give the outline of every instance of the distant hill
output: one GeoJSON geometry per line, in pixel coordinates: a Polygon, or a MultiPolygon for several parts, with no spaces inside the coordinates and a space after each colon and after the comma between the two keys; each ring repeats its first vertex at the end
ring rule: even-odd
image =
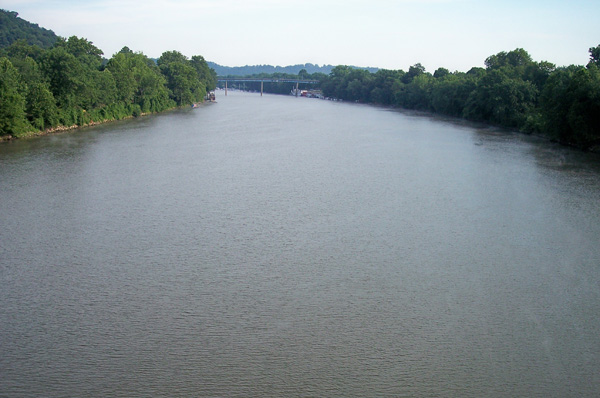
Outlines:
{"type": "MultiPolygon", "coordinates": [[[[254,75],[264,73],[268,74],[279,73],[284,73],[297,75],[300,70],[305,69],[309,74],[318,73],[323,73],[328,75],[335,66],[331,65],[323,65],[321,66],[309,63],[286,66],[259,65],[231,67],[219,65],[213,62],[207,62],[209,67],[215,70],[218,76],[225,76],[229,75],[238,76],[254,75]]],[[[367,70],[373,73],[377,72],[378,68],[370,68],[354,67],[354,68],[367,70]]]]}
{"type": "Polygon", "coordinates": [[[34,24],[19,18],[17,12],[0,9],[0,48],[8,47],[14,42],[20,39],[24,40],[31,45],[37,45],[43,48],[49,48],[55,43],[58,37],[53,31],[40,27],[36,24],[34,24]]]}

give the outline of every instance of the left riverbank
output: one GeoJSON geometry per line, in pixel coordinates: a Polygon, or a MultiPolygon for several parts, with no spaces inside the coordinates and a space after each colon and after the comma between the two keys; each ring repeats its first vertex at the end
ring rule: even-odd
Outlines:
{"type": "Polygon", "coordinates": [[[158,112],[141,113],[137,116],[132,115],[123,117],[118,119],[107,119],[99,121],[92,121],[79,125],[80,124],[75,124],[68,126],[61,125],[41,130],[29,131],[17,136],[9,135],[0,136],[0,143],[18,140],[63,133],[74,130],[87,127],[116,122],[118,121],[153,115],[163,114],[178,109],[182,109],[185,107],[174,107],[158,112]]]}

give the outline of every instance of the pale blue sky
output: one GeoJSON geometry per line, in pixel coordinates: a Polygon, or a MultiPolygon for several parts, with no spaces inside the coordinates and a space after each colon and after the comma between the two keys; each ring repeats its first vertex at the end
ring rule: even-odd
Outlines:
{"type": "Polygon", "coordinates": [[[501,0],[197,0],[0,0],[0,8],[17,11],[22,18],[51,30],[63,37],[74,35],[90,40],[109,57],[124,46],[156,58],[166,50],[178,50],[188,56],[201,55],[210,61],[229,66],[264,64],[287,65],[302,63],[367,66],[407,70],[410,65],[421,62],[430,73],[440,66],[464,72],[474,66],[482,66],[485,58],[498,52],[524,47],[536,61],[547,60],[558,65],[585,64],[589,60],[588,48],[600,44],[600,0],[501,0]]]}

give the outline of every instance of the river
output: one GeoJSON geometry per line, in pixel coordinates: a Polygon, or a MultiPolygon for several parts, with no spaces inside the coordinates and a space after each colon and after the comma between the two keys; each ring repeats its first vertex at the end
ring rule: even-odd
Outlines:
{"type": "Polygon", "coordinates": [[[0,396],[5,397],[497,397],[597,397],[600,375],[600,157],[503,130],[378,107],[301,98],[220,91],[214,104],[0,145],[0,396]]]}

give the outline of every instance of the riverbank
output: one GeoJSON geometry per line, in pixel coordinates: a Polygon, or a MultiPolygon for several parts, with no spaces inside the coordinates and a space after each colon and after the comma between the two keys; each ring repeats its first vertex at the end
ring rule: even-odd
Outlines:
{"type": "Polygon", "coordinates": [[[18,136],[8,135],[4,136],[0,136],[0,143],[23,139],[27,139],[44,136],[55,134],[59,134],[81,128],[90,127],[103,124],[145,116],[163,114],[178,109],[183,109],[188,107],[173,107],[160,112],[152,113],[142,113],[137,116],[132,115],[117,119],[105,119],[101,121],[92,121],[88,123],[80,125],[76,124],[69,126],[61,125],[46,129],[26,132],[18,136]]]}

